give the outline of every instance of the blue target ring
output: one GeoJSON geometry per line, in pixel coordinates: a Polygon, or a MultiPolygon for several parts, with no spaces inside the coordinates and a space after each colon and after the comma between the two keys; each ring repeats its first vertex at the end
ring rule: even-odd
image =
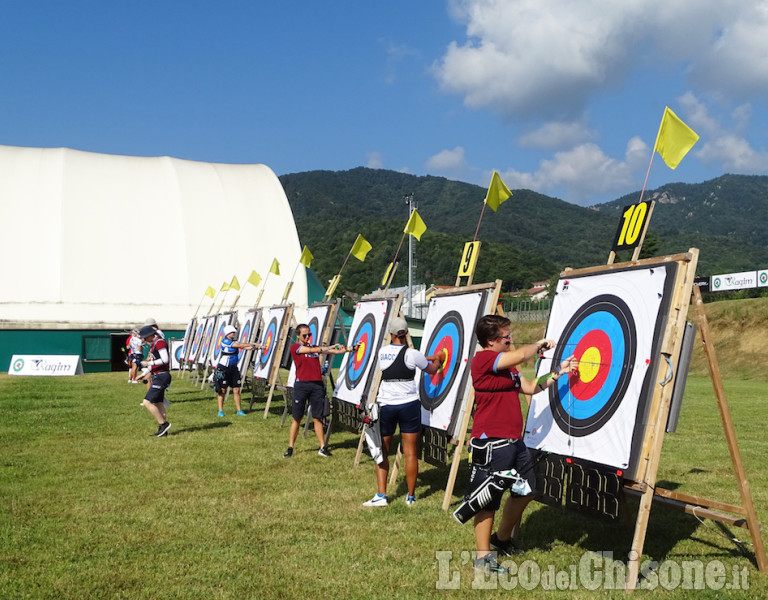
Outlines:
{"type": "Polygon", "coordinates": [[[311,336],[311,344],[316,345],[320,345],[319,330],[319,322],[317,317],[312,317],[308,324],[311,336]]]}
{"type": "Polygon", "coordinates": [[[222,323],[220,327],[218,332],[215,337],[215,341],[213,351],[213,361],[215,364],[218,360],[221,350],[223,338],[224,338],[223,331],[228,324],[222,323]]]}
{"type": "Polygon", "coordinates": [[[175,354],[176,362],[181,363],[183,355],[184,345],[185,344],[179,344],[176,349],[175,354]]]}
{"type": "MultiPolygon", "coordinates": [[[[237,340],[241,343],[249,343],[250,339],[251,326],[252,320],[246,320],[241,330],[239,340],[237,340]]],[[[238,360],[242,357],[243,353],[247,351],[243,348],[238,348],[238,360]]]]}
{"type": "Polygon", "coordinates": [[[375,346],[376,332],[376,324],[373,316],[369,313],[362,320],[358,328],[351,338],[353,346],[359,345],[359,349],[349,354],[345,371],[345,380],[349,389],[353,389],[364,380],[364,376],[370,363],[375,346]]]}
{"type": "Polygon", "coordinates": [[[262,344],[263,348],[259,357],[259,364],[263,367],[267,366],[271,359],[277,340],[277,319],[273,317],[266,330],[262,344]]]}
{"type": "Polygon", "coordinates": [[[423,374],[419,386],[419,395],[422,406],[428,411],[432,411],[440,405],[448,396],[453,386],[460,369],[464,345],[464,331],[463,322],[460,315],[457,311],[448,311],[438,322],[429,338],[426,348],[426,356],[433,356],[443,351],[445,355],[443,362],[443,369],[432,375],[423,374]]]}
{"type": "Polygon", "coordinates": [[[560,378],[557,386],[550,387],[549,398],[555,424],[564,432],[571,436],[580,437],[592,434],[604,426],[620,406],[630,382],[637,349],[637,338],[634,318],[627,304],[617,296],[606,294],[593,298],[578,309],[565,326],[552,361],[553,369],[572,353],[579,362],[579,374],[560,378]]]}

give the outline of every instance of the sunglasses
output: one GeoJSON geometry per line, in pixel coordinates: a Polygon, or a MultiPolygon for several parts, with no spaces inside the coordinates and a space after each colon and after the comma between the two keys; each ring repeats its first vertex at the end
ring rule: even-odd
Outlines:
{"type": "Polygon", "coordinates": [[[300,334],[300,337],[304,338],[308,338],[311,337],[312,334],[311,333],[308,333],[304,334],[300,334]]]}
{"type": "Polygon", "coordinates": [[[500,336],[496,339],[504,340],[506,340],[510,341],[511,339],[511,334],[509,334],[504,336],[500,336]]]}

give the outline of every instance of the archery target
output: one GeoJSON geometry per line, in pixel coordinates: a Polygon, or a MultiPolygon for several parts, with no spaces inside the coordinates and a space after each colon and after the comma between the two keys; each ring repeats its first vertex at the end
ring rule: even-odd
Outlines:
{"type": "Polygon", "coordinates": [[[193,335],[190,351],[187,357],[187,361],[194,362],[196,359],[200,349],[206,322],[204,318],[201,318],[196,325],[194,336],[193,335]]]}
{"type": "Polygon", "coordinates": [[[343,401],[358,405],[366,398],[370,388],[374,371],[373,366],[384,339],[385,328],[390,319],[394,298],[363,300],[356,305],[348,342],[349,346],[360,345],[356,351],[344,354],[333,396],[343,401]]]}
{"type": "MultiPolygon", "coordinates": [[[[259,310],[248,310],[243,319],[238,338],[238,342],[246,344],[254,341],[258,332],[258,326],[257,315],[261,316],[259,310]]],[[[250,357],[253,351],[241,348],[238,351],[238,370],[244,375],[247,368],[250,357]]]]}
{"type": "Polygon", "coordinates": [[[207,317],[199,354],[197,358],[197,364],[205,365],[206,358],[208,357],[215,329],[217,315],[212,315],[214,316],[207,317]]]}
{"type": "Polygon", "coordinates": [[[171,362],[170,366],[171,370],[178,370],[180,367],[181,361],[183,357],[184,345],[184,340],[177,340],[173,339],[175,340],[170,340],[170,354],[171,362]]]}
{"type": "Polygon", "coordinates": [[[477,348],[474,330],[477,320],[489,311],[490,295],[486,290],[433,296],[430,302],[420,349],[425,356],[433,356],[444,350],[443,369],[432,375],[419,371],[417,375],[418,391],[421,404],[422,424],[454,435],[456,427],[460,424],[469,390],[469,364],[477,348]]]}
{"type": "Polygon", "coordinates": [[[633,452],[638,449],[644,433],[644,418],[652,396],[654,378],[660,362],[659,350],[664,322],[669,305],[676,263],[644,268],[634,268],[559,280],[545,337],[556,340],[556,348],[546,352],[539,366],[537,377],[559,368],[560,362],[572,355],[579,361],[579,373],[561,377],[556,384],[533,397],[526,426],[525,443],[530,447],[627,470],[633,463],[633,452]]]}
{"type": "Polygon", "coordinates": [[[358,346],[357,350],[351,353],[344,370],[344,376],[349,389],[354,389],[363,380],[363,376],[369,368],[373,355],[373,350],[376,338],[376,324],[373,315],[367,314],[362,320],[359,326],[356,330],[350,341],[351,346],[358,346]]]}
{"type": "Polygon", "coordinates": [[[192,345],[192,340],[195,329],[195,319],[193,318],[188,322],[182,342],[182,350],[180,358],[180,361],[186,360],[188,357],[191,345],[192,345]]]}
{"type": "Polygon", "coordinates": [[[262,337],[261,343],[262,347],[257,354],[253,371],[254,376],[260,378],[269,379],[270,372],[274,361],[277,349],[283,334],[283,323],[286,312],[286,307],[271,307],[268,312],[265,319],[267,324],[262,337]]]}
{"type": "Polygon", "coordinates": [[[233,317],[233,313],[221,313],[217,318],[215,330],[216,332],[212,344],[210,362],[214,365],[218,364],[218,362],[221,352],[222,341],[224,337],[224,333],[223,332],[225,327],[231,324],[233,317]]]}
{"type": "Polygon", "coordinates": [[[327,333],[329,326],[333,326],[329,319],[333,305],[327,304],[317,304],[308,308],[305,317],[305,322],[308,326],[312,336],[311,343],[315,345],[320,345],[327,342],[330,337],[327,333]]]}

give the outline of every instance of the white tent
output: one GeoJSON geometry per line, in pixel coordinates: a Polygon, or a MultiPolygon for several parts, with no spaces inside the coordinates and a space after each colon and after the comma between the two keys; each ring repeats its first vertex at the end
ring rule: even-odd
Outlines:
{"type": "MultiPolygon", "coordinates": [[[[63,148],[49,149],[0,146],[0,329],[107,328],[134,326],[153,316],[164,329],[183,328],[209,285],[217,290],[237,276],[242,290],[238,309],[255,303],[259,290],[245,282],[253,269],[265,279],[274,258],[280,263],[281,276],[270,275],[261,306],[278,303],[298,263],[301,249],[292,213],[279,180],[267,166],[205,163],[165,157],[128,157],[85,152],[63,148]]],[[[307,301],[305,269],[299,266],[290,298],[301,312],[307,301]]],[[[233,303],[238,292],[218,295],[216,306],[224,298],[225,309],[233,303]]],[[[205,297],[202,311],[207,312],[212,300],[205,297]]]]}

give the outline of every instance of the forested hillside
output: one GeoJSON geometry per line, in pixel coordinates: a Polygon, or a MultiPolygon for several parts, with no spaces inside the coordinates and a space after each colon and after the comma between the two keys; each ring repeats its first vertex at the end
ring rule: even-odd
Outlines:
{"type": "MultiPolygon", "coordinates": [[[[337,273],[359,232],[374,246],[364,264],[352,258],[344,270],[342,288],[360,293],[375,289],[389,261],[394,257],[409,213],[404,196],[411,194],[428,229],[419,243],[414,240],[414,281],[430,284],[453,284],[464,243],[474,238],[487,190],[479,186],[432,176],[418,176],[363,167],[341,172],[315,171],[284,175],[279,177],[289,200],[302,244],[308,244],[315,257],[313,267],[323,282],[337,273]]],[[[526,288],[533,281],[551,278],[566,266],[581,267],[606,263],[622,207],[638,200],[639,192],[606,204],[584,208],[528,190],[513,190],[513,195],[496,213],[486,208],[477,237],[483,244],[475,281],[503,280],[505,291],[526,288]]],[[[654,254],[678,253],[694,246],[702,250],[699,265],[700,275],[768,266],[768,238],[764,225],[768,211],[768,177],[726,176],[700,184],[674,184],[646,192],[646,197],[657,199],[646,248],[654,254]]],[[[393,285],[404,285],[407,280],[407,237],[399,253],[401,264],[393,285]]]]}

